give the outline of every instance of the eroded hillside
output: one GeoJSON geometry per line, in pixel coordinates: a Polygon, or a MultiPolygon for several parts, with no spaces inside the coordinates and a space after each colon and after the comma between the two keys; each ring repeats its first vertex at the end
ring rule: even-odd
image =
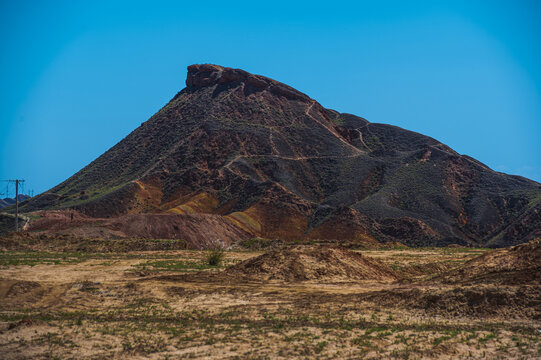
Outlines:
{"type": "Polygon", "coordinates": [[[367,243],[399,241],[412,246],[457,244],[479,246],[505,246],[527,241],[541,234],[541,185],[525,178],[495,172],[476,160],[459,154],[435,139],[390,125],[370,123],[363,118],[326,109],[310,97],[274,80],[240,70],[213,65],[193,65],[188,68],[186,86],[169,103],[120,142],[75,175],[49,191],[22,204],[23,211],[73,208],[91,217],[113,217],[129,214],[165,213],[174,214],[214,214],[251,236],[286,239],[330,239],[367,243]]]}

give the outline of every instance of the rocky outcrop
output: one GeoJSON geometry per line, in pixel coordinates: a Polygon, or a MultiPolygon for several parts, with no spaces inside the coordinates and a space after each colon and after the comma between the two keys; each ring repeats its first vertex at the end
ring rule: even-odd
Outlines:
{"type": "Polygon", "coordinates": [[[311,99],[308,96],[286,85],[265,77],[258,75],[253,75],[243,70],[208,64],[192,65],[188,67],[188,72],[186,82],[186,86],[191,89],[195,89],[215,85],[242,83],[246,86],[253,87],[260,89],[268,89],[274,94],[285,97],[289,99],[296,99],[308,101],[311,99]]]}

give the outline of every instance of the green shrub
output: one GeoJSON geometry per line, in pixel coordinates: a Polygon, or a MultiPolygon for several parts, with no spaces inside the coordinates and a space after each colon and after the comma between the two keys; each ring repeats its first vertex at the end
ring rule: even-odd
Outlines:
{"type": "Polygon", "coordinates": [[[220,248],[215,248],[217,249],[212,249],[207,252],[206,257],[206,263],[210,266],[219,266],[222,262],[225,255],[224,250],[220,248]]]}

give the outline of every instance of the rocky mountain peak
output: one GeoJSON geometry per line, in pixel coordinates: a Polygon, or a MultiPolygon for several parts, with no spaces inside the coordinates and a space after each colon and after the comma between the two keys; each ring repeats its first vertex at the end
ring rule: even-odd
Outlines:
{"type": "Polygon", "coordinates": [[[260,75],[255,75],[240,69],[236,69],[212,64],[195,64],[188,66],[186,84],[187,88],[194,89],[223,84],[244,83],[245,86],[257,88],[255,90],[268,90],[277,95],[285,97],[289,99],[295,99],[307,101],[312,101],[308,96],[287,85],[260,75]]]}

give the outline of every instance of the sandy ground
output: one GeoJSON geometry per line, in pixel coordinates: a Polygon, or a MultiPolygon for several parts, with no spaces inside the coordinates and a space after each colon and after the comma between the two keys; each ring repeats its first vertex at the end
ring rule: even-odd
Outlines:
{"type": "Polygon", "coordinates": [[[226,266],[260,255],[254,252],[227,252],[223,268],[205,266],[205,253],[197,251],[135,252],[108,254],[73,254],[0,252],[0,353],[4,359],[138,359],[204,358],[208,359],[323,358],[454,358],[541,358],[541,325],[538,286],[505,287],[444,285],[430,280],[438,272],[450,269],[485,251],[468,249],[364,250],[363,255],[380,261],[407,277],[405,281],[297,282],[263,281],[215,281],[208,273],[216,273],[226,266]],[[516,300],[515,296],[527,299],[525,303],[516,300]]]}

